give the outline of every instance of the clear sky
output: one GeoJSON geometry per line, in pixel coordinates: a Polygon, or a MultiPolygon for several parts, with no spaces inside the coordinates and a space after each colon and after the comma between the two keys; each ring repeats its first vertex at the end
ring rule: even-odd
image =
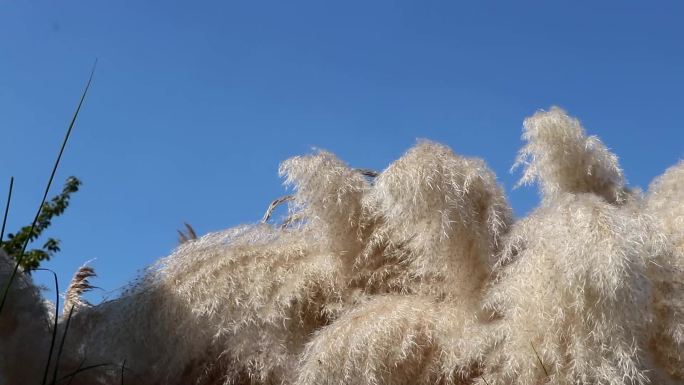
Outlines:
{"type": "MultiPolygon", "coordinates": [[[[15,177],[15,193],[9,217],[8,231],[31,222],[60,143],[94,59],[100,58],[94,83],[69,144],[51,194],[58,193],[66,176],[75,175],[84,182],[65,215],[56,219],[47,234],[62,240],[62,251],[45,266],[57,271],[63,289],[77,267],[89,259],[100,275],[93,283],[104,289],[89,296],[96,301],[134,277],[137,271],[176,247],[176,232],[186,220],[201,234],[259,220],[270,201],[286,192],[277,174],[278,162],[316,147],[330,150],[353,166],[382,170],[422,137],[444,143],[460,154],[484,158],[499,177],[517,214],[522,216],[538,203],[536,188],[512,189],[520,174],[508,172],[521,145],[522,119],[542,108],[557,104],[580,118],[589,132],[598,135],[619,156],[630,185],[646,188],[651,180],[684,156],[684,22],[684,2],[589,1],[460,1],[84,1],[0,0],[0,199],[4,202],[10,175],[15,177]]],[[[49,284],[52,277],[36,272],[38,282],[49,284]]]]}

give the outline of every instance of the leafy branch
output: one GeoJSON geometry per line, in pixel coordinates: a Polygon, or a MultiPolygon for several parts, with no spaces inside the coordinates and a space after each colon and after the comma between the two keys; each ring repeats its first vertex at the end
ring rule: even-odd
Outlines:
{"type": "MultiPolygon", "coordinates": [[[[43,203],[40,213],[34,226],[24,226],[18,232],[8,234],[7,240],[0,243],[0,247],[10,256],[18,261],[25,243],[33,241],[41,237],[43,233],[51,224],[53,218],[59,216],[64,213],[70,202],[71,195],[79,190],[81,182],[78,178],[71,176],[67,178],[61,193],[53,197],[50,201],[43,203]]],[[[38,268],[41,262],[48,260],[56,253],[60,251],[60,240],[50,237],[45,242],[41,248],[33,249],[25,252],[20,262],[20,265],[26,273],[38,268]]]]}

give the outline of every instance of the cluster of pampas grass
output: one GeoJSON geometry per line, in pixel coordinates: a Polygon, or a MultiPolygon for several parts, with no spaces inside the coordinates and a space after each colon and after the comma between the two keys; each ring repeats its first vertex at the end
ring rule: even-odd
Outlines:
{"type": "MultiPolygon", "coordinates": [[[[52,332],[58,336],[59,356],[53,361],[54,378],[75,384],[348,384],[352,385],[445,384],[684,384],[684,162],[669,170],[644,194],[628,189],[616,158],[599,139],[587,135],[578,121],[556,107],[526,119],[523,137],[527,142],[515,163],[524,167],[521,183],[538,182],[543,199],[539,208],[516,222],[500,185],[482,160],[459,156],[445,146],[423,140],[379,174],[351,168],[325,150],[284,161],[279,171],[294,189],[285,223],[247,225],[199,237],[186,237],[176,251],[149,268],[119,298],[94,306],[79,299],[94,271],[80,270],[69,293],[68,307],[54,332],[45,302],[27,275],[19,274],[0,319],[0,383],[37,383],[46,357],[52,332]]],[[[0,283],[6,282],[13,265],[1,254],[0,283]]]]}

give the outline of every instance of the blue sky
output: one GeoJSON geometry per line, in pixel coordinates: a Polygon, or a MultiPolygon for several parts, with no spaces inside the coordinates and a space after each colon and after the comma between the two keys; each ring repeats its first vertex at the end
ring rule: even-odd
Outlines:
{"type": "MultiPolygon", "coordinates": [[[[504,185],[517,214],[522,216],[538,203],[537,191],[531,187],[512,190],[519,174],[508,172],[519,148],[522,120],[539,109],[558,104],[580,118],[589,132],[598,135],[618,156],[632,186],[645,186],[684,155],[684,128],[680,117],[684,99],[684,6],[678,1],[651,3],[623,1],[588,2],[322,1],[78,1],[0,0],[0,196],[4,200],[10,175],[16,180],[8,227],[10,231],[31,222],[62,137],[95,57],[100,58],[94,83],[65,154],[51,196],[58,192],[67,176],[75,175],[84,182],[65,215],[55,220],[48,235],[62,239],[62,252],[45,266],[57,271],[63,289],[76,268],[89,259],[100,274],[94,283],[104,289],[89,296],[96,301],[134,277],[137,271],[176,247],[176,230],[187,220],[201,234],[259,220],[271,200],[286,193],[277,174],[278,162],[316,147],[330,150],[355,167],[383,169],[422,137],[447,144],[459,154],[484,158],[504,185]]],[[[37,272],[36,280],[49,285],[51,277],[37,272]]]]}

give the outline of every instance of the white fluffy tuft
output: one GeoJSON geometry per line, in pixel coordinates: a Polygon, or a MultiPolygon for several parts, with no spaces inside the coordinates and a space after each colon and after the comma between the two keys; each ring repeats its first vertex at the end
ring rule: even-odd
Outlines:
{"type": "Polygon", "coordinates": [[[620,203],[626,199],[625,183],[622,171],[619,166],[617,157],[607,149],[603,143],[595,136],[588,136],[578,120],[567,115],[565,111],[557,107],[553,107],[548,111],[540,111],[525,120],[523,138],[528,142],[520,151],[514,167],[524,165],[524,172],[519,184],[529,184],[538,180],[544,201],[547,202],[565,193],[594,193],[612,203],[620,203]]]}
{"type": "Polygon", "coordinates": [[[647,218],[635,211],[610,205],[593,194],[569,194],[557,199],[554,204],[540,209],[515,225],[502,254],[496,279],[484,304],[494,312],[496,319],[491,327],[492,351],[487,357],[484,378],[491,384],[512,384],[529,385],[542,383],[563,384],[648,384],[649,357],[645,353],[653,318],[650,303],[652,284],[647,277],[647,268],[663,250],[650,234],[653,230],[647,218]]]}
{"type": "Polygon", "coordinates": [[[368,280],[367,286],[376,292],[422,293],[440,298],[459,297],[462,302],[476,303],[486,278],[490,272],[494,254],[498,251],[500,237],[507,231],[512,219],[512,214],[502,189],[496,182],[496,178],[481,159],[468,159],[454,154],[448,147],[423,140],[380,174],[364,200],[366,220],[373,228],[365,249],[357,260],[358,274],[368,280]]]}
{"type": "Polygon", "coordinates": [[[650,271],[651,278],[655,284],[655,291],[653,301],[653,305],[657,321],[655,335],[652,341],[651,346],[661,364],[668,373],[679,380],[684,381],[684,161],[680,161],[677,165],[673,166],[651,184],[646,201],[646,212],[652,216],[664,234],[671,248],[670,252],[662,255],[650,271]]]}
{"type": "Polygon", "coordinates": [[[291,215],[304,222],[304,226],[313,229],[328,249],[343,253],[348,255],[356,253],[361,246],[360,233],[361,201],[363,193],[369,186],[367,180],[360,172],[350,168],[332,154],[325,151],[320,151],[313,155],[293,157],[283,162],[280,167],[279,172],[281,176],[285,176],[285,184],[294,186],[296,190],[294,202],[291,206],[291,215]]]}

